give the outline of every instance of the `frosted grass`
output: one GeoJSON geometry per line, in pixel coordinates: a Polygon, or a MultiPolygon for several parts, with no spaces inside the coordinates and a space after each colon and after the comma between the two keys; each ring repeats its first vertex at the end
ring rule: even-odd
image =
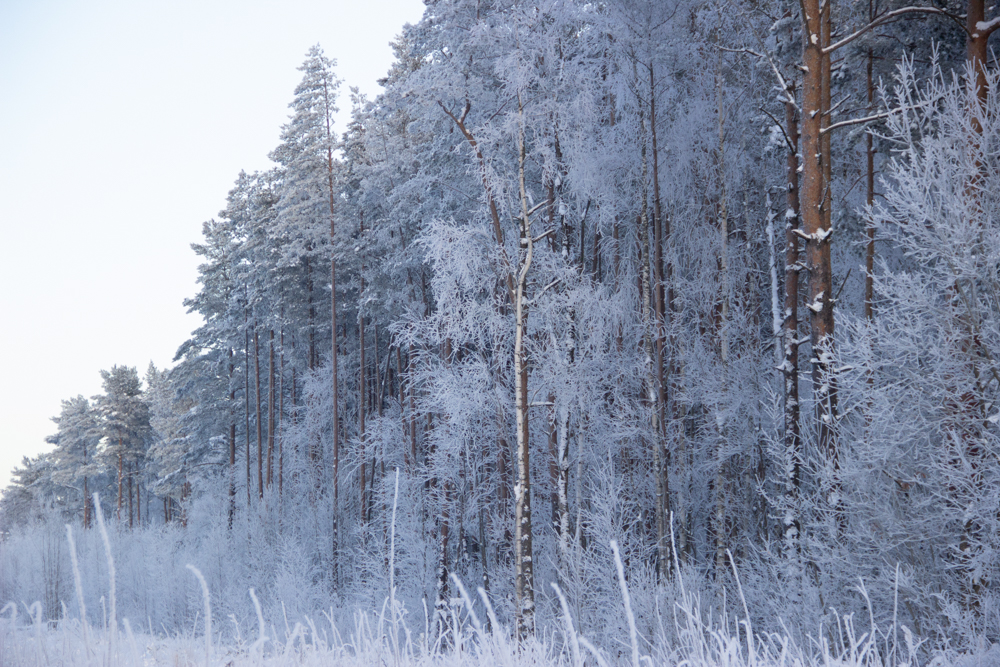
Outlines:
{"type": "MultiPolygon", "coordinates": [[[[77,616],[54,623],[44,621],[39,602],[26,607],[27,617],[19,615],[17,604],[7,603],[0,618],[0,666],[9,667],[286,667],[296,666],[395,667],[430,665],[445,667],[486,666],[603,667],[613,665],[672,665],[686,667],[917,667],[916,642],[905,632],[905,645],[888,647],[879,642],[886,637],[874,626],[859,629],[851,617],[842,618],[838,624],[839,648],[833,648],[825,638],[801,647],[785,636],[775,634],[752,636],[748,618],[733,624],[724,616],[714,622],[702,610],[699,597],[686,592],[671,611],[676,641],[651,655],[641,653],[626,586],[617,557],[623,612],[630,618],[630,650],[612,652],[595,646],[577,631],[561,589],[553,587],[563,613],[564,631],[517,644],[510,629],[500,625],[481,588],[490,624],[484,627],[461,580],[452,578],[461,596],[452,601],[451,622],[446,640],[429,641],[427,635],[414,636],[404,622],[399,602],[388,598],[380,614],[356,613],[353,628],[337,628],[332,610],[296,623],[285,641],[265,632],[265,623],[258,610],[257,628],[236,628],[236,641],[227,645],[212,635],[210,594],[207,585],[196,568],[190,568],[202,587],[205,616],[184,635],[160,636],[134,631],[127,619],[121,618],[124,638],[115,624],[104,628],[90,627],[77,616]],[[254,642],[242,640],[253,635],[257,630],[254,642]]],[[[996,664],[1000,650],[994,647],[982,654],[949,661],[940,656],[932,662],[934,666],[996,664]]],[[[250,588],[249,595],[259,611],[255,592],[250,588]]]]}
{"type": "MultiPolygon", "coordinates": [[[[0,663],[6,667],[231,667],[343,666],[347,667],[436,665],[441,667],[538,665],[548,667],[632,664],[631,650],[615,658],[575,633],[566,608],[566,638],[556,636],[515,644],[508,629],[489,633],[479,622],[457,623],[453,642],[431,644],[392,624],[390,617],[358,614],[354,626],[345,634],[330,622],[297,624],[286,642],[264,636],[249,644],[220,645],[192,633],[186,636],[162,637],[132,632],[130,624],[123,618],[124,636],[115,637],[110,630],[91,628],[88,644],[84,625],[74,618],[50,629],[35,612],[28,622],[9,612],[0,621],[0,663]],[[395,642],[393,636],[406,638],[395,642]]],[[[825,640],[807,650],[778,635],[757,637],[753,652],[747,652],[745,639],[700,621],[700,610],[690,597],[677,610],[679,644],[663,655],[640,655],[641,665],[676,665],[682,667],[900,667],[918,664],[912,651],[906,658],[885,658],[868,632],[858,632],[848,618],[844,620],[845,647],[834,652],[825,640]]],[[[993,664],[988,660],[1000,658],[1000,651],[993,649],[981,657],[956,660],[955,665],[993,664]]],[[[463,590],[461,605],[471,609],[471,601],[463,590]]],[[[932,663],[940,667],[951,663],[940,658],[932,663]]],[[[452,618],[459,619],[458,608],[452,618]]]]}
{"type": "MultiPolygon", "coordinates": [[[[0,610],[0,667],[268,667],[338,665],[353,667],[438,665],[442,667],[535,665],[553,667],[676,665],[680,667],[911,667],[920,665],[968,667],[1000,664],[1000,646],[981,646],[974,655],[938,655],[923,663],[918,658],[919,641],[893,617],[887,630],[878,628],[863,581],[858,590],[868,604],[868,617],[861,622],[850,615],[836,618],[836,628],[817,626],[804,645],[793,640],[790,633],[754,633],[736,562],[729,556],[744,617],[735,619],[707,604],[680,576],[676,582],[680,596],[658,615],[660,626],[655,638],[638,632],[629,588],[617,542],[610,541],[620,595],[617,611],[628,621],[628,640],[611,638],[612,645],[596,646],[579,630],[562,589],[552,583],[562,620],[527,642],[514,641],[512,629],[500,623],[484,589],[477,588],[488,622],[484,625],[463,582],[452,573],[451,579],[460,597],[452,599],[448,622],[441,636],[432,636],[425,616],[424,633],[414,635],[402,603],[396,598],[393,579],[380,612],[355,612],[352,623],[336,623],[333,609],[302,617],[282,634],[266,622],[254,588],[247,589],[256,617],[240,622],[230,614],[228,634],[214,624],[210,585],[197,567],[186,565],[200,586],[202,609],[190,619],[183,632],[157,635],[151,628],[135,631],[127,618],[117,616],[116,569],[106,529],[98,513],[98,525],[105,551],[110,618],[101,626],[87,623],[83,597],[83,586],[72,529],[65,527],[80,614],[74,615],[63,604],[59,621],[45,619],[42,603],[7,602],[0,610]]],[[[809,621],[796,618],[800,630],[809,621]]],[[[393,560],[394,534],[388,557],[393,560]]],[[[675,572],[682,571],[675,557],[675,572]]]]}

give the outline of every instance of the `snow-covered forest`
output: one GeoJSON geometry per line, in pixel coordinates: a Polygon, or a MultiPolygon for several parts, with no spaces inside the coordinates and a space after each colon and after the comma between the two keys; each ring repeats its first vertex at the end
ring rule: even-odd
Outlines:
{"type": "Polygon", "coordinates": [[[1000,80],[988,43],[1000,22],[982,0],[932,2],[790,0],[428,0],[424,17],[394,41],[395,60],[375,100],[345,87],[319,45],[308,51],[270,171],[238,174],[223,211],[203,225],[199,290],[185,304],[204,319],[168,369],[102,369],[103,393],[66,399],[54,421],[50,452],[24,461],[0,499],[0,601],[12,623],[27,615],[69,627],[117,630],[121,618],[159,638],[201,637],[207,626],[200,577],[211,593],[209,640],[263,657],[317,649],[326,631],[358,632],[352,655],[407,638],[427,660],[472,645],[548,664],[671,662],[736,664],[841,658],[848,664],[898,664],[985,650],[1000,639],[1000,134],[1000,80]],[[352,109],[348,128],[333,126],[337,105],[352,109]]]}

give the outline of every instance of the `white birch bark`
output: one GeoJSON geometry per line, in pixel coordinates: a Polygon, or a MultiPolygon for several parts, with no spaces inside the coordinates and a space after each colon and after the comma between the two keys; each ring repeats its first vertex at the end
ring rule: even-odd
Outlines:
{"type": "Polygon", "coordinates": [[[529,445],[528,403],[527,384],[528,375],[524,355],[524,340],[528,312],[525,293],[527,284],[527,276],[532,262],[533,246],[524,171],[525,157],[525,143],[522,95],[518,94],[519,133],[518,138],[518,174],[521,211],[521,227],[520,250],[523,254],[517,277],[515,292],[515,335],[514,358],[517,445],[517,467],[518,477],[515,486],[515,567],[516,624],[518,636],[522,639],[534,634],[534,610],[529,445]]]}

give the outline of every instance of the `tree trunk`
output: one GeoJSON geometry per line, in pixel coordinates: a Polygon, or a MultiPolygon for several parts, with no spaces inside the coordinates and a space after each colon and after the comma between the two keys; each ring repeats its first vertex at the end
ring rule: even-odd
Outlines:
{"type": "Polygon", "coordinates": [[[88,477],[85,475],[83,480],[84,494],[83,521],[85,529],[89,529],[91,520],[91,506],[88,485],[88,477]]]}
{"type": "Polygon", "coordinates": [[[258,332],[255,325],[253,337],[255,354],[255,373],[256,429],[257,451],[257,471],[258,497],[262,499],[264,489],[263,466],[262,410],[260,382],[260,372],[259,363],[260,357],[258,332]]]}
{"type": "Polygon", "coordinates": [[[718,221],[721,245],[719,261],[721,294],[721,302],[718,327],[719,345],[719,358],[722,376],[721,390],[723,394],[719,404],[715,406],[717,434],[714,489],[715,495],[712,523],[715,545],[715,576],[720,579],[725,571],[725,554],[728,546],[727,517],[728,492],[726,438],[727,425],[724,421],[726,385],[728,373],[729,349],[729,335],[730,283],[728,255],[728,199],[725,169],[725,110],[723,102],[721,71],[717,71],[717,82],[718,145],[717,154],[720,193],[718,205],[718,221]]]}
{"type": "MultiPolygon", "coordinates": [[[[828,3],[821,4],[819,0],[803,0],[805,25],[803,47],[802,140],[803,174],[801,195],[802,237],[806,240],[805,251],[809,275],[807,304],[810,314],[813,389],[817,415],[817,445],[837,467],[834,431],[836,416],[836,392],[832,370],[834,346],[834,327],[829,213],[832,199],[829,180],[830,168],[829,140],[822,131],[829,122],[829,56],[822,52],[830,33],[828,3]]],[[[830,500],[839,505],[834,488],[830,500]]]]}
{"type": "MultiPolygon", "coordinates": [[[[988,43],[989,36],[997,27],[993,26],[982,30],[978,24],[985,23],[985,15],[986,9],[985,0],[967,0],[967,61],[974,73],[974,84],[977,98],[984,107],[988,90],[986,76],[989,52],[988,43]]],[[[982,129],[977,119],[973,118],[973,124],[976,131],[981,133],[982,129]]]]}
{"type": "Polygon", "coordinates": [[[414,356],[414,352],[412,344],[409,347],[407,358],[408,376],[407,386],[409,399],[410,425],[409,429],[411,460],[414,466],[417,464],[417,440],[416,436],[417,420],[415,406],[415,391],[412,379],[413,370],[412,365],[414,356]]]}
{"type": "Polygon", "coordinates": [[[133,504],[134,482],[134,475],[133,464],[131,461],[128,466],[127,482],[128,490],[128,502],[129,524],[130,530],[134,528],[134,509],[133,504]]]}
{"type": "Polygon", "coordinates": [[[278,410],[278,493],[280,498],[283,492],[283,444],[284,438],[282,428],[282,423],[284,416],[284,381],[285,377],[284,354],[284,333],[283,326],[280,333],[279,348],[280,346],[279,367],[278,400],[279,403],[278,410]]]}
{"type": "Polygon", "coordinates": [[[249,375],[250,371],[249,360],[249,331],[245,327],[245,371],[244,375],[245,419],[245,448],[247,506],[249,507],[251,499],[251,465],[250,461],[251,457],[249,389],[249,375]]]}
{"type": "MultiPolygon", "coordinates": [[[[311,264],[307,257],[305,261],[305,269],[307,276],[308,309],[309,317],[308,333],[307,366],[309,370],[314,370],[316,365],[315,331],[316,325],[315,320],[316,314],[313,294],[314,286],[311,264]]],[[[333,336],[335,339],[336,335],[334,332],[333,336]]]]}
{"type": "MultiPolygon", "coordinates": [[[[658,179],[657,138],[655,123],[655,84],[653,68],[651,62],[648,69],[650,89],[650,122],[652,142],[653,188],[653,252],[650,252],[649,215],[647,202],[648,162],[645,131],[642,140],[643,179],[640,239],[642,247],[641,263],[644,334],[644,340],[647,368],[647,398],[651,411],[651,431],[656,498],[655,511],[657,556],[657,576],[664,580],[669,572],[668,531],[666,515],[668,503],[668,489],[664,463],[663,426],[665,395],[663,357],[664,348],[662,337],[663,326],[662,257],[662,225],[658,179]]],[[[643,116],[640,113],[640,122],[644,127],[643,116]]]]}
{"type": "Polygon", "coordinates": [[[508,292],[508,299],[513,299],[515,290],[509,260],[506,255],[504,237],[497,204],[487,178],[488,171],[486,161],[477,141],[465,124],[465,120],[471,108],[471,103],[467,101],[461,114],[458,118],[439,101],[438,104],[457,126],[473,150],[479,163],[481,179],[487,198],[487,202],[496,240],[503,256],[502,262],[506,270],[505,281],[508,292]]]}
{"type": "Polygon", "coordinates": [[[568,500],[569,468],[569,408],[564,400],[559,407],[557,419],[556,445],[557,449],[557,475],[556,484],[557,518],[559,553],[562,571],[566,571],[569,565],[569,550],[570,520],[568,500]]]}
{"type": "Polygon", "coordinates": [[[273,480],[273,459],[275,435],[275,376],[274,333],[272,328],[269,332],[268,393],[267,451],[267,464],[266,485],[270,490],[273,480]]]}
{"type": "Polygon", "coordinates": [[[331,262],[331,356],[332,370],[331,374],[332,390],[332,460],[333,503],[332,520],[333,552],[338,550],[339,484],[340,443],[339,438],[339,381],[337,331],[337,314],[336,310],[337,296],[335,230],[335,198],[333,172],[334,168],[333,153],[333,135],[331,123],[331,114],[332,104],[327,84],[324,80],[324,99],[326,106],[327,171],[328,181],[328,202],[330,222],[331,262]]]}
{"type": "Polygon", "coordinates": [[[528,375],[524,347],[524,339],[528,313],[526,300],[527,276],[532,262],[533,246],[524,171],[526,154],[525,145],[523,107],[520,93],[518,93],[518,112],[520,124],[518,139],[518,168],[521,215],[520,246],[524,253],[518,272],[514,304],[515,308],[515,333],[514,360],[517,443],[517,466],[518,478],[515,487],[515,591],[516,605],[515,614],[518,637],[522,639],[534,634],[534,608],[530,468],[529,464],[528,375]]]}
{"type": "MultiPolygon", "coordinates": [[[[379,352],[378,327],[376,323],[373,327],[374,358],[373,371],[374,376],[373,379],[374,383],[372,400],[373,399],[372,409],[378,416],[382,416],[382,404],[384,380],[385,376],[381,374],[379,352]]],[[[388,365],[386,371],[388,374],[388,365]]]]}
{"type": "MultiPolygon", "coordinates": [[[[964,331],[960,352],[968,356],[968,377],[975,378],[974,389],[966,389],[957,400],[949,399],[946,404],[951,423],[945,431],[963,441],[962,463],[971,471],[966,484],[978,494],[982,494],[984,455],[982,428],[985,423],[986,408],[983,397],[985,393],[977,366],[981,354],[976,348],[982,348],[975,309],[977,288],[975,284],[967,285],[968,293],[964,294],[960,279],[956,278],[951,288],[952,293],[960,295],[967,309],[964,315],[959,317],[957,328],[964,331]]],[[[973,71],[973,82],[978,108],[969,109],[973,129],[978,136],[984,131],[979,119],[985,116],[988,94],[986,71],[988,66],[988,38],[998,26],[986,24],[984,0],[967,0],[967,64],[973,71]]],[[[959,546],[965,609],[980,615],[979,607],[985,581],[975,561],[983,550],[982,541],[983,525],[977,518],[965,517],[959,546]]],[[[982,204],[980,190],[986,167],[980,162],[983,149],[977,135],[975,143],[967,149],[978,153],[975,173],[965,187],[966,195],[971,202],[970,226],[982,228],[987,224],[982,204]]]]}
{"type": "MultiPolygon", "coordinates": [[[[401,423],[402,431],[404,438],[409,439],[409,432],[405,394],[404,387],[404,379],[401,346],[396,346],[396,374],[398,383],[397,396],[399,402],[401,423]]],[[[408,470],[412,469],[415,464],[415,452],[412,441],[409,446],[404,451],[404,461],[405,465],[408,470]]]]}
{"type": "Polygon", "coordinates": [[[230,385],[229,402],[230,409],[229,446],[229,497],[228,526],[231,530],[235,514],[236,492],[235,480],[236,470],[236,434],[235,389],[232,384],[234,369],[234,350],[230,347],[228,351],[229,362],[228,369],[229,387],[230,385]]]}
{"type": "MultiPolygon", "coordinates": [[[[359,403],[359,435],[361,451],[360,456],[360,472],[359,470],[361,519],[364,524],[367,513],[366,478],[365,444],[367,400],[366,381],[366,361],[365,318],[363,313],[359,312],[358,316],[359,326],[359,339],[360,359],[358,399],[359,403]]],[[[360,293],[364,292],[365,287],[364,274],[364,265],[362,262],[360,281],[360,293]]],[[[360,221],[360,234],[364,233],[363,214],[360,221]]]]}
{"type": "Polygon", "coordinates": [[[116,520],[120,522],[121,518],[120,516],[123,504],[123,449],[122,437],[119,437],[118,454],[118,494],[116,516],[116,520]]]}
{"type": "Polygon", "coordinates": [[[446,490],[444,501],[439,519],[439,555],[436,576],[436,591],[434,608],[435,632],[439,638],[447,631],[449,618],[448,601],[449,597],[448,590],[448,579],[449,575],[448,562],[449,528],[449,495],[446,490]]]}
{"type": "MultiPolygon", "coordinates": [[[[90,526],[90,499],[88,485],[88,476],[84,474],[83,485],[83,523],[84,529],[88,529],[90,526]]],[[[86,442],[85,439],[82,446],[83,462],[84,469],[88,465],[87,454],[86,442]]]]}
{"type": "MultiPolygon", "coordinates": [[[[866,230],[867,237],[866,254],[866,270],[864,290],[864,318],[870,322],[873,318],[873,288],[875,245],[875,227],[869,224],[866,230]]],[[[866,134],[866,202],[869,209],[874,205],[874,158],[873,135],[869,130],[866,134]]],[[[867,89],[867,100],[870,114],[874,112],[873,56],[873,51],[869,47],[867,57],[866,77],[867,89]]],[[[873,19],[871,5],[869,19],[873,19]]]]}
{"type": "Polygon", "coordinates": [[[550,393],[547,399],[549,405],[547,422],[548,432],[548,446],[550,458],[548,466],[551,489],[550,493],[551,521],[557,537],[559,537],[559,516],[558,485],[559,475],[558,471],[559,463],[559,457],[557,449],[558,431],[558,419],[556,407],[556,394],[550,393]]]}
{"type": "Polygon", "coordinates": [[[794,85],[790,85],[787,90],[788,98],[785,103],[786,133],[790,144],[786,162],[787,194],[786,227],[784,317],[784,348],[782,368],[784,385],[784,444],[787,469],[785,483],[785,494],[789,507],[783,520],[785,539],[789,546],[797,550],[800,520],[797,509],[802,460],[803,455],[802,448],[799,400],[799,371],[798,348],[799,344],[798,315],[799,273],[801,267],[799,253],[799,208],[798,111],[794,102],[794,85]]]}

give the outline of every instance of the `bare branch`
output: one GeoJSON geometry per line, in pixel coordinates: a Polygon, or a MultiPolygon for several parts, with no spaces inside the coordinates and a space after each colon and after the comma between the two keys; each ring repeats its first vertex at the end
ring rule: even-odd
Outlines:
{"type": "Polygon", "coordinates": [[[529,216],[533,214],[543,207],[550,205],[551,201],[545,200],[535,205],[530,210],[529,208],[527,215],[529,216]]]}
{"type": "Polygon", "coordinates": [[[791,141],[791,140],[781,123],[769,112],[764,108],[760,106],[760,110],[768,116],[774,123],[777,128],[782,132],[786,145],[791,152],[795,152],[796,148],[791,141]]]}
{"type": "MultiPolygon", "coordinates": [[[[745,53],[767,61],[775,75],[781,89],[784,94],[784,98],[783,102],[789,102],[798,110],[794,97],[789,91],[789,86],[773,61],[767,54],[746,48],[734,49],[719,46],[718,48],[723,51],[737,53],[745,53]]],[[[758,41],[761,41],[759,36],[755,35],[758,41]]]]}
{"type": "Polygon", "coordinates": [[[907,14],[931,14],[940,15],[952,19],[961,26],[966,33],[969,33],[959,17],[935,7],[920,7],[912,6],[898,9],[886,13],[850,35],[822,49],[824,54],[828,54],[852,42],[873,29],[907,14]]]}
{"type": "Polygon", "coordinates": [[[1000,15],[987,22],[977,22],[976,29],[983,38],[987,38],[1000,27],[1000,15]]]}
{"type": "Polygon", "coordinates": [[[844,127],[872,122],[886,118],[893,114],[898,112],[900,110],[895,110],[860,118],[850,119],[833,124],[825,128],[821,129],[821,135],[826,134],[834,130],[844,127]]]}

